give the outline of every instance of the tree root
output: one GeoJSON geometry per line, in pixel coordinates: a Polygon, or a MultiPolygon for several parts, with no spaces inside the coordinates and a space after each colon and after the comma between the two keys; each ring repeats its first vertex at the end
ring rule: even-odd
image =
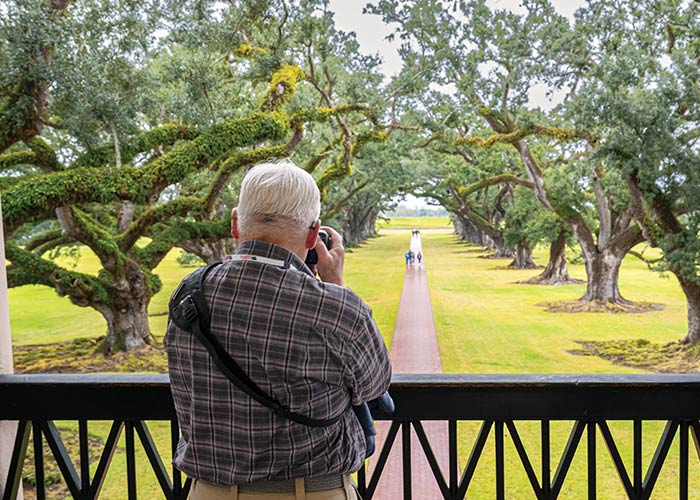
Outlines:
{"type": "Polygon", "coordinates": [[[634,302],[626,301],[622,302],[590,301],[577,300],[573,301],[545,302],[536,305],[547,309],[547,311],[555,313],[611,313],[615,314],[640,313],[662,310],[665,305],[645,302],[634,302]]]}
{"type": "Polygon", "coordinates": [[[597,356],[617,364],[630,367],[644,369],[656,373],[700,373],[700,346],[679,342],[672,342],[664,344],[656,344],[644,339],[634,339],[632,340],[595,341],[587,341],[579,340],[575,341],[582,348],[566,351],[571,354],[583,356],[597,356]]]}
{"type": "Polygon", "coordinates": [[[526,280],[514,282],[517,284],[533,285],[550,286],[559,286],[579,284],[585,284],[587,281],[569,277],[564,279],[556,278],[544,278],[540,276],[535,276],[526,280]]]}

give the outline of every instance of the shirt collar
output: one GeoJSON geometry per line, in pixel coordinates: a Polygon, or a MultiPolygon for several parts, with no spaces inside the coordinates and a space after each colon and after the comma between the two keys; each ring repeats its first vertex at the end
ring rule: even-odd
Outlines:
{"type": "Polygon", "coordinates": [[[311,276],[314,277],[313,273],[297,255],[285,248],[274,244],[259,240],[247,240],[240,243],[234,254],[241,255],[254,255],[274,259],[282,260],[285,264],[284,268],[294,268],[311,276]]]}

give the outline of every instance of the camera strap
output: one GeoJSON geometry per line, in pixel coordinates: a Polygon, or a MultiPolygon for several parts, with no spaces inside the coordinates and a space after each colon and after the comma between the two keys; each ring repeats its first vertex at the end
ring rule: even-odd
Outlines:
{"type": "MultiPolygon", "coordinates": [[[[191,333],[207,350],[212,360],[222,373],[238,388],[257,402],[271,409],[274,414],[304,425],[312,427],[326,427],[334,424],[342,418],[345,412],[328,419],[316,419],[291,411],[289,407],[283,405],[260,388],[245,372],[231,356],[211,332],[210,327],[210,314],[204,295],[203,289],[204,281],[208,273],[219,266],[222,262],[217,262],[199,269],[185,277],[173,294],[169,302],[169,320],[182,330],[191,333]]],[[[284,267],[284,261],[249,255],[233,255],[233,260],[249,260],[284,267]]]]}

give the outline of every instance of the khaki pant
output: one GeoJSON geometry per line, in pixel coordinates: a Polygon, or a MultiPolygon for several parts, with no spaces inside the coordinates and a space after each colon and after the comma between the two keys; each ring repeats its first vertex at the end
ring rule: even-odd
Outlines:
{"type": "Polygon", "coordinates": [[[296,493],[290,493],[239,492],[236,485],[229,487],[218,486],[196,480],[193,482],[192,489],[190,493],[190,500],[361,500],[350,477],[344,474],[344,487],[331,490],[312,492],[305,492],[303,478],[296,479],[296,493]]]}

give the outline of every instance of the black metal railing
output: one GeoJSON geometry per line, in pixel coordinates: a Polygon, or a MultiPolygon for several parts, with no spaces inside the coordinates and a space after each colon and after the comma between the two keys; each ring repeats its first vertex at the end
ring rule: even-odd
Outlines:
{"type": "MultiPolygon", "coordinates": [[[[587,461],[586,496],[595,499],[598,492],[597,439],[603,440],[626,497],[633,500],[649,500],[673,444],[678,447],[677,497],[689,499],[689,451],[690,436],[700,460],[700,375],[397,375],[390,389],[396,403],[383,447],[372,462],[371,472],[363,469],[358,472],[358,487],[365,500],[373,498],[396,438],[400,435],[403,497],[411,500],[411,435],[416,435],[442,499],[449,500],[464,499],[488,441],[493,435],[495,499],[506,498],[505,466],[507,457],[505,442],[509,439],[529,484],[532,499],[558,499],[579,446],[585,448],[587,461]],[[444,421],[447,428],[447,464],[442,466],[423,423],[427,421],[444,421]],[[608,422],[617,420],[632,421],[632,443],[623,443],[632,450],[632,467],[627,466],[608,422]],[[552,463],[551,428],[553,421],[571,421],[571,430],[558,463],[552,463]],[[538,473],[519,430],[522,421],[539,421],[537,454],[540,464],[538,473]],[[481,423],[468,455],[460,461],[458,427],[460,421],[475,421],[481,423]],[[644,468],[643,447],[649,446],[642,423],[657,420],[665,426],[648,464],[644,468]]],[[[14,499],[20,482],[25,457],[32,437],[37,499],[45,499],[43,443],[45,439],[71,495],[77,499],[97,499],[123,432],[126,451],[126,486],[128,499],[136,498],[136,442],[138,438],[165,498],[175,500],[187,497],[191,481],[163,462],[146,421],[169,421],[171,454],[180,436],[166,375],[0,375],[0,419],[20,422],[3,500],[14,499]],[[97,466],[90,460],[88,440],[89,421],[112,421],[97,466]],[[76,467],[53,421],[77,421],[79,452],[76,467]]]]}

